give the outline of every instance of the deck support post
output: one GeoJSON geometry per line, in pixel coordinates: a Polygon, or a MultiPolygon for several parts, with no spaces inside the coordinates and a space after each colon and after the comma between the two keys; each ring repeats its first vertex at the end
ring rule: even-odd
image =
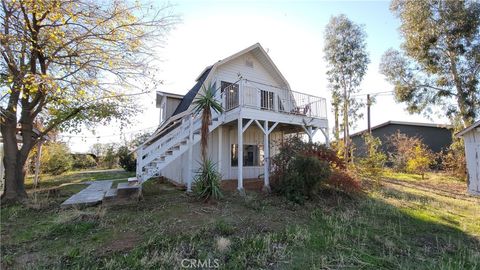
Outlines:
{"type": "MultiPolygon", "coordinates": [[[[223,165],[222,164],[223,140],[223,129],[221,125],[218,128],[218,164],[217,162],[218,167],[218,171],[221,172],[222,172],[223,165]]],[[[223,180],[222,178],[221,180],[223,180]]]]}
{"type": "Polygon", "coordinates": [[[192,182],[193,178],[192,173],[193,153],[193,115],[189,116],[189,131],[188,150],[188,155],[187,174],[187,191],[188,193],[192,192],[192,182]]]}
{"type": "Polygon", "coordinates": [[[265,120],[263,129],[264,135],[264,185],[262,191],[266,192],[270,192],[271,191],[269,181],[269,165],[270,161],[269,140],[269,133],[268,122],[269,121],[265,120]]]}
{"type": "Polygon", "coordinates": [[[141,146],[137,149],[136,156],[137,154],[136,167],[136,177],[138,182],[140,182],[144,180],[143,177],[142,172],[143,174],[143,161],[142,163],[143,155],[143,146],[141,146]]]}
{"type": "Polygon", "coordinates": [[[237,154],[237,159],[238,167],[237,165],[238,171],[238,177],[237,184],[238,184],[237,188],[238,192],[242,195],[246,194],[245,193],[243,185],[243,118],[240,116],[238,119],[237,129],[238,145],[237,151],[238,155],[237,154]]]}
{"type": "Polygon", "coordinates": [[[325,138],[325,144],[328,148],[330,146],[329,135],[329,133],[328,128],[322,128],[320,129],[323,134],[325,138]]]}

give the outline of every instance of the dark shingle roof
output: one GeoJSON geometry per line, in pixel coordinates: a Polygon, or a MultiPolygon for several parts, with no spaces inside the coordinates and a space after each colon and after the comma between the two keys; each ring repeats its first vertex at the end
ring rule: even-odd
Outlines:
{"type": "Polygon", "coordinates": [[[183,112],[187,110],[193,101],[194,99],[201,87],[208,75],[211,70],[211,67],[205,70],[197,82],[193,87],[183,98],[175,110],[172,116],[174,116],[183,112]]]}

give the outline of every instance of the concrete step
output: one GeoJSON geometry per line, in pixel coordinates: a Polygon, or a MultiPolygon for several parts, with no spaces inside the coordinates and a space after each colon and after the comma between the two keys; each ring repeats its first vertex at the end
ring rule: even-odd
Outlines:
{"type": "Polygon", "coordinates": [[[111,188],[111,189],[107,191],[104,198],[103,197],[103,201],[110,201],[114,200],[117,196],[117,190],[118,192],[117,188],[111,188]]]}
{"type": "Polygon", "coordinates": [[[131,177],[127,179],[128,183],[137,183],[138,181],[139,180],[135,177],[131,177]]]}
{"type": "Polygon", "coordinates": [[[119,183],[117,186],[117,197],[120,198],[139,198],[141,194],[142,188],[143,187],[139,184],[131,183],[119,183]]]}

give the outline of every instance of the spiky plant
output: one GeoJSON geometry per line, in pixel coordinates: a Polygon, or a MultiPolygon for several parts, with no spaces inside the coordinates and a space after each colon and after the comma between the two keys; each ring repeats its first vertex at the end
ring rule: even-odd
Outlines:
{"type": "Polygon", "coordinates": [[[196,196],[204,201],[214,200],[219,199],[223,196],[220,189],[220,183],[221,177],[220,173],[216,170],[216,166],[214,162],[206,158],[202,163],[195,176],[195,189],[194,189],[196,196]]]}
{"type": "Polygon", "coordinates": [[[201,135],[201,153],[202,161],[205,161],[207,156],[208,143],[209,127],[211,123],[212,119],[212,110],[218,113],[223,112],[222,106],[215,98],[215,93],[216,91],[213,85],[209,84],[208,86],[202,85],[202,93],[195,99],[194,104],[194,112],[198,114],[200,113],[202,114],[201,135]]]}

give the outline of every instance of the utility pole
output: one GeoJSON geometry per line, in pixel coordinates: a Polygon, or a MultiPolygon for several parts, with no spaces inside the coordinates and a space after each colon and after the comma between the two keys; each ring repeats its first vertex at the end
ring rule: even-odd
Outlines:
{"type": "Polygon", "coordinates": [[[370,111],[371,103],[370,94],[367,94],[367,117],[368,129],[368,133],[371,134],[371,115],[370,111]]]}

